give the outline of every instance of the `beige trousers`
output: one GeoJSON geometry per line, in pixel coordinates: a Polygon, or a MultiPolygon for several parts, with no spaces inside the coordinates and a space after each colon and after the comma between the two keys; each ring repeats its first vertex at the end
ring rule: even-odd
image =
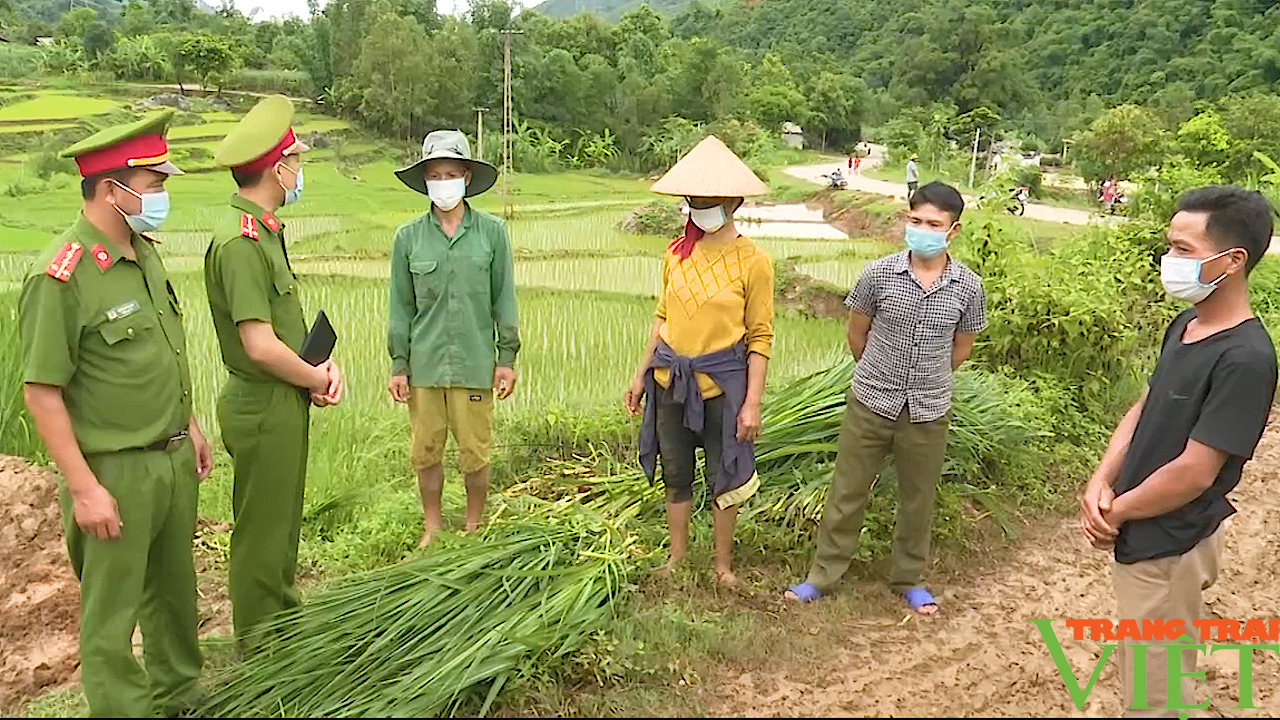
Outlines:
{"type": "MultiPolygon", "coordinates": [[[[1202,591],[1210,587],[1217,578],[1223,531],[1221,527],[1185,554],[1128,564],[1114,563],[1114,584],[1120,619],[1135,619],[1140,626],[1143,619],[1182,620],[1197,644],[1200,637],[1191,622],[1204,617],[1202,591]]],[[[1133,667],[1134,653],[1130,646],[1147,643],[1127,641],[1120,648],[1124,710],[1124,717],[1177,717],[1181,710],[1168,708],[1168,650],[1157,645],[1147,648],[1146,692],[1148,709],[1131,709],[1134,697],[1133,667]]],[[[1197,650],[1182,650],[1181,672],[1188,673],[1196,670],[1197,650]]],[[[1194,679],[1184,677],[1180,686],[1184,704],[1195,703],[1194,679]]],[[[1193,717],[1204,710],[1182,710],[1193,717]]]]}

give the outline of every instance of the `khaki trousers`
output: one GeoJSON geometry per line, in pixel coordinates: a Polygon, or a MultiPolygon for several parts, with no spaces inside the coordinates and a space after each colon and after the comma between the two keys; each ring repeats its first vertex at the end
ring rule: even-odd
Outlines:
{"type": "MultiPolygon", "coordinates": [[[[1197,644],[1200,639],[1192,621],[1205,617],[1201,592],[1213,584],[1217,577],[1223,531],[1221,527],[1185,554],[1128,564],[1114,563],[1114,583],[1120,619],[1135,619],[1140,627],[1144,619],[1182,620],[1197,644]]],[[[1178,717],[1180,710],[1168,708],[1168,649],[1155,645],[1148,648],[1146,654],[1146,704],[1150,709],[1131,709],[1134,698],[1133,666],[1134,652],[1130,646],[1149,643],[1125,641],[1120,648],[1124,710],[1124,717],[1178,717]]],[[[1197,650],[1182,650],[1181,668],[1184,673],[1196,671],[1197,650]]],[[[1193,679],[1184,677],[1181,686],[1183,704],[1195,703],[1193,679]]],[[[1183,710],[1192,716],[1201,711],[1183,710]]]]}
{"type": "Polygon", "coordinates": [[[893,591],[901,593],[919,582],[929,554],[935,495],[945,457],[950,414],[931,422],[911,423],[906,405],[896,420],[885,419],[865,406],[849,391],[837,448],[837,459],[817,535],[817,547],[807,581],[824,594],[833,591],[856,555],[862,530],[865,509],[874,483],[888,456],[893,454],[898,477],[898,501],[894,530],[890,586],[893,591]]]}

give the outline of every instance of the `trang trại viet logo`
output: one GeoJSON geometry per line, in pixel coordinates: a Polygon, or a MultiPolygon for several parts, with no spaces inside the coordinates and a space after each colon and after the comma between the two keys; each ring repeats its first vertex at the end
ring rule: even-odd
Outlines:
{"type": "Polygon", "coordinates": [[[1163,709],[1192,710],[1207,708],[1209,703],[1182,704],[1179,689],[1184,676],[1205,681],[1205,671],[1185,672],[1182,667],[1182,653],[1175,650],[1193,650],[1208,655],[1221,651],[1234,651],[1239,654],[1238,703],[1234,709],[1260,709],[1253,701],[1253,660],[1256,652],[1272,652],[1280,654],[1280,619],[1231,620],[1214,618],[1193,620],[1189,628],[1183,620],[1122,620],[1117,623],[1107,619],[1066,619],[1065,623],[1075,641],[1087,639],[1098,641],[1102,650],[1083,689],[1069,663],[1053,627],[1054,619],[1028,619],[1038,629],[1077,709],[1082,709],[1107,661],[1122,643],[1129,642],[1134,657],[1133,702],[1128,709],[1156,709],[1147,704],[1146,652],[1148,647],[1154,645],[1167,647],[1168,703],[1163,709]]]}

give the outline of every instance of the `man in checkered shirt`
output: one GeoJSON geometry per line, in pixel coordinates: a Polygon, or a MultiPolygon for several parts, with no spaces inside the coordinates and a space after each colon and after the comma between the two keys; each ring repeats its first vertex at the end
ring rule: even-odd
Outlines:
{"type": "Polygon", "coordinates": [[[809,602],[833,591],[856,554],[866,504],[873,483],[889,454],[893,454],[899,482],[890,585],[917,613],[934,615],[939,607],[929,592],[918,584],[928,556],[936,487],[940,478],[947,441],[953,373],[968,358],[977,334],[986,327],[984,294],[979,276],[947,252],[947,246],[959,234],[963,200],[954,188],[936,181],[920,186],[909,202],[910,210],[904,237],[907,249],[867,264],[845,301],[849,309],[848,342],[857,364],[839,439],[837,461],[819,529],[816,554],[806,582],[791,586],[787,599],[809,602]]]}

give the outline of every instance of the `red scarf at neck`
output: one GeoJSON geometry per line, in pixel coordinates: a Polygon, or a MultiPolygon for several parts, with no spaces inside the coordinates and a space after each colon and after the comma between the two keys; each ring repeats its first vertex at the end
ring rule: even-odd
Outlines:
{"type": "Polygon", "coordinates": [[[687,220],[685,229],[683,234],[670,243],[667,251],[675,253],[679,257],[680,261],[686,260],[691,254],[697,242],[705,236],[705,232],[690,220],[687,220]]]}

